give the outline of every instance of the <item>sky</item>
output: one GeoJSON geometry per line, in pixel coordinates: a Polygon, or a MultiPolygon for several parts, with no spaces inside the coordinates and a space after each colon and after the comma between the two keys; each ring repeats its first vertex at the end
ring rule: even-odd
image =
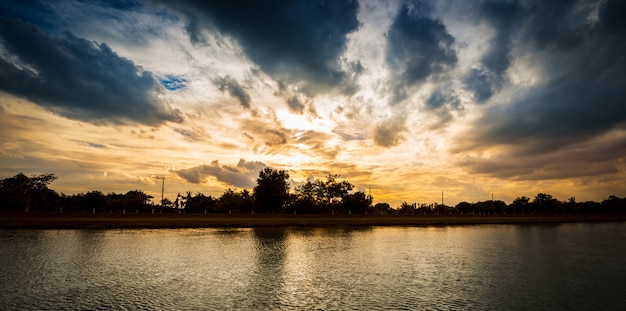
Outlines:
{"type": "Polygon", "coordinates": [[[446,205],[495,199],[510,202],[517,197],[548,193],[561,200],[600,201],[611,195],[626,197],[626,18],[626,2],[618,0],[508,1],[477,0],[401,1],[250,1],[72,0],[42,1],[0,1],[0,178],[47,173],[60,177],[49,186],[60,193],[73,194],[95,190],[119,193],[139,189],[160,199],[161,176],[165,176],[165,196],[171,199],[188,191],[218,197],[227,189],[253,189],[260,170],[266,167],[288,170],[292,189],[313,178],[322,179],[329,174],[338,174],[355,185],[355,190],[371,193],[375,202],[389,202],[394,208],[404,201],[423,203],[440,202],[443,191],[446,205]]]}

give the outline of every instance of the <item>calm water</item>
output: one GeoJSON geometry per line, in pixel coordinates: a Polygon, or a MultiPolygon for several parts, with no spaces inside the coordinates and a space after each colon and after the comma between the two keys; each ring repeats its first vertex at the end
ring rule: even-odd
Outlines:
{"type": "Polygon", "coordinates": [[[470,309],[515,310],[617,310],[626,307],[626,223],[581,224],[555,225],[496,225],[418,228],[402,228],[384,227],[358,230],[336,229],[213,229],[105,230],[101,231],[81,230],[0,231],[0,310],[126,309],[209,310],[213,309],[356,310],[470,309]]]}

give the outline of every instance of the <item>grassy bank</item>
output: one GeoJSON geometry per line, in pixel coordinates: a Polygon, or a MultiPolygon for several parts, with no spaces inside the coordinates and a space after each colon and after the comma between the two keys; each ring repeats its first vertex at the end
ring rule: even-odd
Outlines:
{"type": "Polygon", "coordinates": [[[1,213],[0,218],[0,228],[7,229],[92,229],[127,228],[205,228],[238,227],[242,228],[257,227],[271,227],[294,226],[317,227],[374,226],[432,226],[455,225],[498,224],[531,224],[587,222],[626,221],[626,215],[575,215],[559,216],[525,215],[447,216],[407,216],[387,215],[383,216],[361,215],[235,215],[145,214],[99,214],[69,213],[60,214],[44,213],[1,213]]]}

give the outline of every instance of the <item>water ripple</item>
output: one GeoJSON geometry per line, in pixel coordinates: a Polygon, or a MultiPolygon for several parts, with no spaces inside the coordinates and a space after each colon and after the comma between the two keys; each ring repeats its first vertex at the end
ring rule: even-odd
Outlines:
{"type": "Polygon", "coordinates": [[[0,310],[11,310],[261,310],[516,310],[589,309],[615,310],[626,304],[622,294],[626,289],[623,277],[626,273],[626,223],[575,225],[555,227],[535,226],[491,226],[436,228],[376,228],[371,230],[303,229],[294,230],[283,228],[227,230],[200,229],[180,230],[122,230],[100,231],[71,230],[49,231],[0,231],[0,310]]]}

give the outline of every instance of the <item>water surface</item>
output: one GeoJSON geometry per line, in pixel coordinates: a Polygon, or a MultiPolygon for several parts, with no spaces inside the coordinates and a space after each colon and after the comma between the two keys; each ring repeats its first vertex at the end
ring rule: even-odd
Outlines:
{"type": "Polygon", "coordinates": [[[292,228],[212,229],[66,230],[0,230],[0,310],[83,309],[98,310],[121,309],[133,310],[144,309],[206,310],[241,309],[405,310],[428,309],[535,310],[619,310],[626,304],[626,223],[579,223],[556,225],[487,225],[419,228],[381,227],[358,229],[302,229],[292,228]]]}

